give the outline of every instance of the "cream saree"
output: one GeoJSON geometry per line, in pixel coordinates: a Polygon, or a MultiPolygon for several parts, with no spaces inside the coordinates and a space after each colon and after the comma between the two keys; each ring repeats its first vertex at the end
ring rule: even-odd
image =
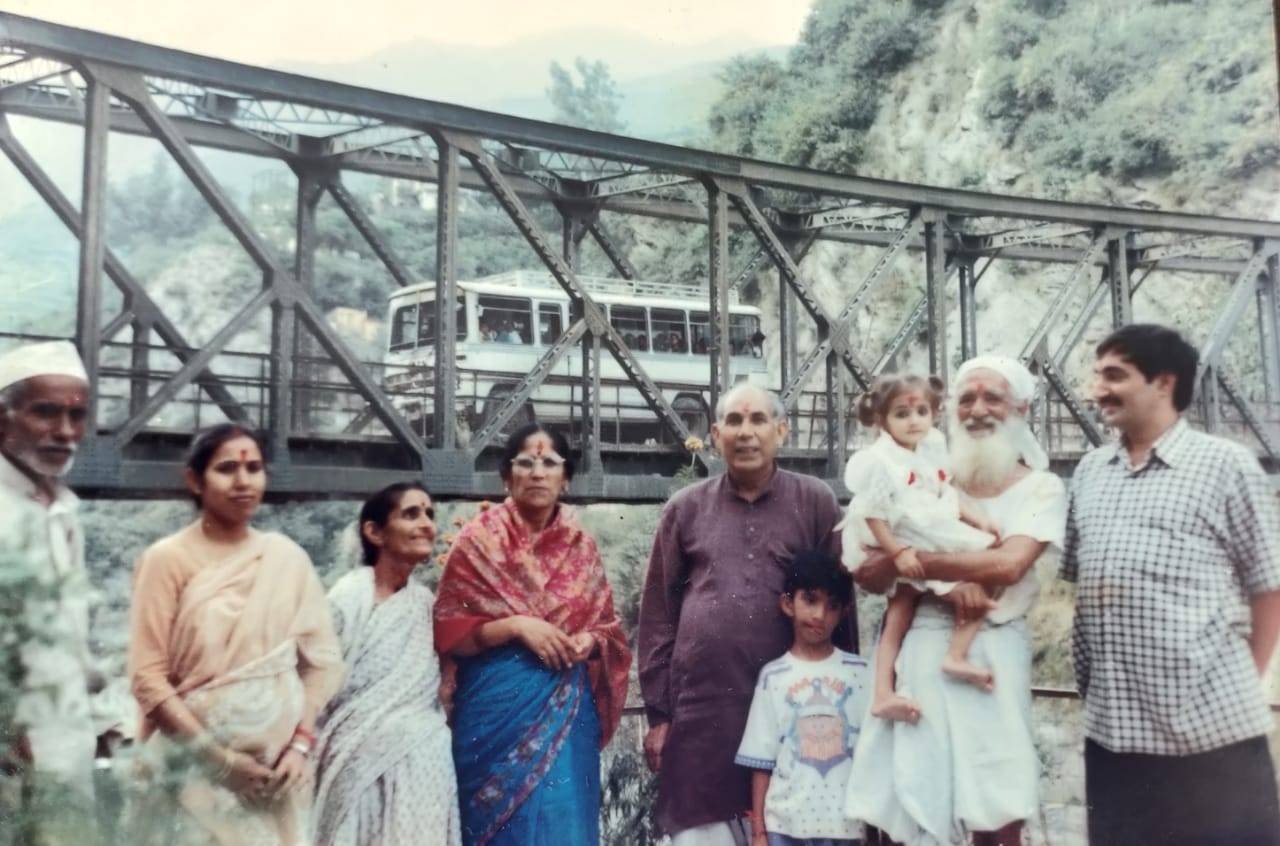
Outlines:
{"type": "MultiPolygon", "coordinates": [[[[343,666],[323,589],[304,551],[282,535],[255,533],[222,561],[208,561],[195,524],[148,549],[137,566],[131,622],[130,668],[135,694],[146,715],[169,696],[178,695],[220,744],[252,756],[265,766],[274,768],[308,705],[320,709],[342,681],[343,666]]],[[[174,743],[156,732],[148,719],[142,734],[150,736],[142,755],[145,793],[136,810],[135,842],[253,846],[293,846],[307,842],[306,787],[270,804],[249,804],[213,780],[174,743]]]]}

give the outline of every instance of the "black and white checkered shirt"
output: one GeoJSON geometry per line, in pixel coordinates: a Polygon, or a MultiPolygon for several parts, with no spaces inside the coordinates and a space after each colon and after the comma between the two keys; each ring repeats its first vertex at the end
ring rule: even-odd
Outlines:
{"type": "Polygon", "coordinates": [[[1240,445],[1196,431],[1180,420],[1156,442],[1142,466],[1131,466],[1127,450],[1119,444],[1104,445],[1082,458],[1074,474],[1061,575],[1078,583],[1073,649],[1077,679],[1086,703],[1086,735],[1112,752],[1182,755],[1206,751],[1270,732],[1273,723],[1249,645],[1251,595],[1280,589],[1280,513],[1270,484],[1254,456],[1240,445]]]}

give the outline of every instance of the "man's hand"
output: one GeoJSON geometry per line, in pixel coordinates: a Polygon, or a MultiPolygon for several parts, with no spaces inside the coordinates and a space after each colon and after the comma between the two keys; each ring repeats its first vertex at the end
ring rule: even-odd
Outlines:
{"type": "Polygon", "coordinates": [[[658,772],[661,766],[661,759],[670,728],[670,722],[650,726],[645,736],[643,744],[646,761],[649,768],[652,772],[658,772]]]}
{"type": "Polygon", "coordinates": [[[953,606],[958,622],[963,623],[983,618],[988,612],[996,607],[996,602],[989,597],[986,591],[981,585],[970,582],[964,582],[956,586],[942,597],[953,606]]]}
{"type": "Polygon", "coordinates": [[[879,548],[864,547],[863,550],[867,557],[853,573],[854,580],[860,588],[874,594],[884,594],[891,586],[897,577],[898,573],[892,558],[879,548]]]}
{"type": "Polygon", "coordinates": [[[899,574],[905,578],[916,579],[924,579],[925,571],[913,548],[907,547],[900,550],[892,560],[899,574]]]}

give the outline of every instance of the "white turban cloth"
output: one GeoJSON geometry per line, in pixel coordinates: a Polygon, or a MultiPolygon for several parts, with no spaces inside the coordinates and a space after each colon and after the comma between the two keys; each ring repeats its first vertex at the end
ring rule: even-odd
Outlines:
{"type": "MultiPolygon", "coordinates": [[[[1021,363],[1013,358],[997,355],[982,355],[967,360],[958,368],[953,383],[957,392],[969,376],[976,370],[989,370],[1001,376],[1008,383],[1011,400],[1017,405],[1028,403],[1035,398],[1037,383],[1036,377],[1021,363]]],[[[1027,423],[1022,413],[1015,411],[1019,419],[1014,425],[1001,427],[1003,434],[1011,438],[1025,464],[1033,470],[1046,470],[1049,465],[1048,456],[1027,423]]]]}
{"type": "Polygon", "coordinates": [[[82,361],[74,345],[68,341],[49,341],[22,346],[0,355],[0,390],[37,376],[69,376],[88,383],[88,377],[82,361]]]}

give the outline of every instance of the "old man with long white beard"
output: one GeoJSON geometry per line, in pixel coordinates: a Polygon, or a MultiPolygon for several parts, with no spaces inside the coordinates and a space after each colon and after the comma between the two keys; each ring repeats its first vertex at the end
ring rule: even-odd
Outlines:
{"type": "MultiPolygon", "coordinates": [[[[1031,727],[1031,644],[1025,618],[1062,545],[1067,503],[1063,482],[1047,470],[1047,457],[1027,425],[1026,417],[1036,380],[1019,362],[999,356],[982,356],[966,362],[958,371],[952,392],[951,453],[954,482],[980,505],[999,531],[1000,542],[987,550],[962,552],[917,552],[927,578],[962,583],[943,596],[923,595],[896,662],[896,690],[919,704],[920,718],[915,724],[869,718],[858,741],[845,810],[905,846],[942,846],[972,836],[975,846],[1020,845],[1023,823],[1036,811],[1039,769],[1031,727]],[[983,616],[996,606],[990,596],[1001,592],[1000,610],[1018,609],[987,619],[970,648],[971,662],[991,669],[996,683],[991,691],[946,676],[941,669],[956,620],[983,616]]],[[[885,591],[897,572],[883,556],[869,559],[854,575],[865,590],[885,591]]]]}
{"type": "Polygon", "coordinates": [[[77,513],[78,499],[61,480],[71,467],[86,427],[89,387],[84,367],[72,343],[61,341],[23,346],[0,355],[0,555],[8,566],[29,568],[24,620],[34,633],[21,648],[23,674],[13,726],[7,726],[9,764],[21,770],[34,788],[54,787],[57,797],[56,815],[65,819],[73,810],[91,807],[93,792],[93,759],[96,741],[88,704],[92,662],[88,647],[88,587],[84,572],[84,540],[77,513]]]}

